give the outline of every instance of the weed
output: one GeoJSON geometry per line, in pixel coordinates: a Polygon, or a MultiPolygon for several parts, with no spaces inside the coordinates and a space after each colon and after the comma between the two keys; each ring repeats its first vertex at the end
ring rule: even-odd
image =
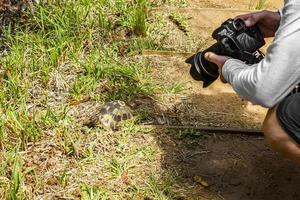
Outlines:
{"type": "Polygon", "coordinates": [[[256,6],[256,9],[259,10],[263,9],[267,6],[266,5],[267,0],[259,0],[256,6]]]}
{"type": "Polygon", "coordinates": [[[101,189],[94,186],[89,186],[85,184],[81,187],[81,199],[84,200],[97,200],[108,199],[107,193],[106,191],[101,189]]]}
{"type": "Polygon", "coordinates": [[[153,7],[154,6],[162,6],[166,4],[167,4],[177,7],[184,7],[188,6],[188,1],[186,0],[153,0],[155,1],[151,1],[153,7]]]}
{"type": "Polygon", "coordinates": [[[257,10],[260,10],[265,8],[266,6],[267,0],[251,0],[249,3],[248,7],[249,9],[254,8],[257,10]]]}
{"type": "Polygon", "coordinates": [[[171,87],[167,90],[171,92],[170,93],[174,94],[178,94],[187,89],[186,88],[186,87],[184,83],[180,83],[180,82],[173,85],[171,85],[171,87]]]}
{"type": "Polygon", "coordinates": [[[109,31],[111,28],[111,22],[110,22],[108,17],[104,10],[99,9],[98,18],[98,26],[104,31],[109,31]]]}
{"type": "Polygon", "coordinates": [[[58,178],[59,179],[59,183],[64,187],[67,185],[68,181],[68,177],[66,171],[67,173],[67,167],[66,165],[62,173],[58,178]]]}
{"type": "Polygon", "coordinates": [[[19,159],[17,155],[14,160],[13,168],[12,173],[12,185],[10,191],[10,199],[15,200],[20,199],[16,196],[18,196],[18,194],[22,180],[21,171],[21,164],[19,159]]]}
{"type": "Polygon", "coordinates": [[[41,135],[41,131],[38,126],[34,119],[34,116],[33,116],[24,109],[22,109],[17,112],[14,111],[16,110],[11,109],[6,112],[7,119],[6,117],[6,124],[9,128],[9,132],[10,131],[12,135],[15,134],[15,136],[19,137],[21,141],[23,144],[29,141],[34,141],[38,139],[41,135]]]}
{"type": "Polygon", "coordinates": [[[171,12],[169,16],[169,19],[182,31],[187,35],[188,31],[188,24],[187,22],[188,18],[187,16],[180,13],[175,12],[171,12]]]}
{"type": "Polygon", "coordinates": [[[47,108],[44,113],[42,113],[40,121],[41,125],[45,128],[51,128],[59,126],[62,122],[63,121],[68,119],[68,114],[67,116],[68,111],[66,106],[62,105],[61,106],[61,107],[56,110],[56,109],[48,107],[47,108]]]}
{"type": "Polygon", "coordinates": [[[149,182],[147,183],[149,188],[147,189],[150,191],[146,192],[151,196],[156,199],[170,199],[174,198],[172,190],[172,185],[174,184],[175,178],[171,175],[167,175],[161,183],[160,179],[157,177],[158,176],[153,174],[149,176],[149,182]]]}
{"type": "MultiPolygon", "coordinates": [[[[0,46],[5,45],[9,50],[6,56],[1,57],[0,76],[1,89],[0,94],[0,147],[1,151],[0,178],[7,181],[1,185],[0,194],[0,199],[24,199],[30,191],[22,188],[25,182],[34,192],[28,195],[34,199],[41,199],[48,195],[57,195],[61,190],[69,187],[70,183],[81,193],[82,199],[112,199],[119,197],[135,195],[143,187],[136,184],[136,188],[131,191],[126,188],[119,189],[125,194],[117,194],[110,190],[111,186],[109,180],[119,180],[123,174],[135,169],[135,164],[141,162],[150,163],[156,151],[152,147],[138,148],[136,144],[129,147],[133,138],[143,131],[131,122],[123,125],[118,137],[110,135],[102,129],[82,127],[70,113],[76,106],[68,104],[71,100],[79,99],[83,96],[91,97],[88,103],[100,105],[103,101],[132,99],[136,96],[149,96],[162,87],[153,80],[148,62],[144,59],[136,58],[136,54],[145,49],[160,49],[169,32],[165,27],[166,22],[161,15],[152,16],[152,21],[148,19],[147,11],[151,3],[145,0],[130,1],[124,0],[93,0],[68,1],[41,1],[25,11],[24,18],[21,23],[7,23],[2,32],[0,46]],[[45,175],[40,163],[36,164],[36,151],[41,151],[43,155],[47,155],[47,171],[60,173],[56,174],[58,185],[53,188],[44,181],[45,175]],[[54,165],[58,168],[53,169],[50,162],[53,156],[55,165],[61,159],[72,160],[72,163],[82,163],[81,167],[71,166],[75,173],[69,176],[66,166],[54,165]],[[84,168],[86,174],[92,173],[88,170],[97,166],[98,173],[109,182],[99,184],[99,176],[92,180],[77,172],[84,168]],[[24,165],[18,151],[30,149],[25,154],[24,165]],[[28,172],[22,174],[22,168],[29,165],[28,172]],[[121,48],[125,48],[125,55],[120,52],[121,48]],[[15,146],[21,146],[18,150],[14,153],[15,146]]],[[[182,91],[179,84],[172,89],[174,93],[182,91]]],[[[160,181],[160,177],[155,180],[160,181]]]]}
{"type": "Polygon", "coordinates": [[[111,169],[114,177],[120,177],[123,171],[126,171],[126,164],[125,162],[120,160],[120,159],[113,158],[111,161],[110,166],[111,164],[111,169]]]}
{"type": "Polygon", "coordinates": [[[152,148],[150,147],[152,146],[147,146],[143,148],[142,147],[141,151],[145,158],[150,161],[152,160],[155,153],[154,149],[152,148]]]}
{"type": "Polygon", "coordinates": [[[146,26],[146,12],[147,14],[146,5],[146,0],[137,0],[136,5],[133,21],[133,30],[136,35],[141,36],[146,36],[147,27],[146,26]]]}

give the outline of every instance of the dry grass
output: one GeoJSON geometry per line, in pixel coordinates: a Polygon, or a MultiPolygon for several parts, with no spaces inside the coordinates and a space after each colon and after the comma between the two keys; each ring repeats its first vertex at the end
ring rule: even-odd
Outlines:
{"type": "MultiPolygon", "coordinates": [[[[160,2],[132,1],[119,0],[115,1],[102,1],[79,0],[81,1],[42,1],[33,5],[25,4],[25,13],[7,16],[0,44],[7,50],[1,57],[0,80],[2,88],[0,92],[0,199],[150,199],[171,199],[175,196],[171,188],[176,178],[171,175],[160,175],[161,150],[156,142],[154,131],[140,129],[131,122],[124,124],[119,132],[110,133],[100,127],[90,128],[83,125],[85,120],[105,101],[118,99],[127,101],[143,96],[150,96],[163,88],[151,78],[148,62],[136,56],[144,48],[161,48],[166,32],[158,32],[164,25],[163,20],[146,19],[146,8],[160,2]]],[[[136,113],[136,120],[143,118],[146,113],[136,113]]],[[[180,86],[176,86],[173,90],[178,91],[180,86]]],[[[156,19],[160,16],[151,16],[156,19]]]]}
{"type": "MultiPolygon", "coordinates": [[[[170,158],[179,162],[186,154],[180,149],[173,151],[177,145],[172,138],[180,137],[177,142],[186,137],[206,138],[206,134],[190,131],[168,130],[166,133],[152,129],[144,129],[135,125],[141,121],[165,120],[163,110],[174,115],[169,117],[173,120],[188,118],[183,113],[193,112],[198,115],[188,117],[195,123],[210,123],[209,111],[202,110],[183,100],[169,105],[170,98],[186,90],[186,86],[179,71],[173,78],[179,81],[170,82],[165,69],[151,68],[147,60],[138,56],[143,49],[163,49],[165,40],[172,32],[168,27],[174,27],[173,23],[160,14],[147,13],[154,6],[168,5],[182,7],[187,5],[186,0],[155,0],[151,1],[105,0],[67,0],[65,1],[45,1],[26,7],[23,15],[9,15],[15,19],[6,21],[1,40],[1,49],[6,49],[1,56],[0,75],[1,91],[0,89],[0,199],[138,199],[184,199],[182,193],[190,195],[190,188],[197,192],[202,188],[190,182],[186,185],[179,185],[180,176],[166,159],[170,158]],[[104,102],[117,99],[126,101],[130,106],[140,108],[135,113],[134,121],[123,124],[120,130],[114,133],[108,132],[100,126],[91,128],[84,125],[94,113],[104,102]],[[154,94],[166,93],[164,108],[158,108],[163,99],[155,99],[154,94]],[[152,75],[153,70],[164,71],[159,82],[155,81],[152,75]],[[177,109],[182,110],[181,115],[177,109]]],[[[177,13],[163,13],[171,15],[182,29],[187,30],[187,16],[177,13]]],[[[168,61],[169,71],[176,71],[176,66],[168,61]]],[[[202,95],[194,97],[197,101],[205,99],[202,95]]],[[[220,115],[221,122],[226,115],[220,115]]],[[[189,143],[195,144],[192,138],[189,143]]],[[[193,46],[199,44],[193,41],[193,46]]],[[[234,115],[234,121],[239,124],[234,115]]],[[[208,106],[212,100],[208,99],[208,106]]],[[[239,109],[236,113],[242,113],[239,109]]]]}

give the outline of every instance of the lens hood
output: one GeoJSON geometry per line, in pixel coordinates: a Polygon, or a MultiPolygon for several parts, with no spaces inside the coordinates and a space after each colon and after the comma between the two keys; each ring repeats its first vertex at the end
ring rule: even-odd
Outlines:
{"type": "Polygon", "coordinates": [[[215,64],[208,62],[204,57],[205,52],[198,52],[198,53],[194,55],[186,60],[186,63],[191,64],[190,73],[190,74],[194,80],[201,81],[203,81],[203,86],[204,88],[207,87],[218,78],[219,75],[217,70],[217,66],[206,67],[208,66],[206,65],[215,65],[215,64]]]}

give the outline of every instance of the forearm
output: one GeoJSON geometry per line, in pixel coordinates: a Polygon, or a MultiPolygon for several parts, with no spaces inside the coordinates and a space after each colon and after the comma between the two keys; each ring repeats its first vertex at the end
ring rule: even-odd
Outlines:
{"type": "MultiPolygon", "coordinates": [[[[295,34],[286,36],[276,41],[270,46],[264,59],[259,63],[255,65],[249,66],[235,59],[229,59],[224,65],[222,71],[224,77],[232,86],[235,91],[243,98],[255,103],[269,108],[274,106],[290,93],[293,89],[300,81],[300,58],[297,53],[300,52],[300,42],[299,40],[300,34],[296,33],[295,34]]],[[[280,32],[278,37],[282,36],[280,32]]]]}
{"type": "Polygon", "coordinates": [[[299,54],[300,50],[300,2],[288,1],[282,10],[280,26],[275,35],[274,41],[269,47],[267,51],[266,56],[261,62],[253,66],[249,66],[241,62],[234,59],[229,59],[224,65],[222,71],[224,77],[232,86],[237,93],[243,98],[249,100],[255,104],[259,104],[265,107],[272,107],[284,98],[300,81],[300,58],[299,54]]]}
{"type": "Polygon", "coordinates": [[[230,83],[237,94],[242,98],[250,101],[255,104],[262,105],[260,106],[271,108],[287,95],[293,89],[293,85],[297,82],[297,78],[294,78],[295,81],[291,82],[287,82],[283,79],[288,78],[284,76],[281,78],[272,77],[272,73],[273,72],[269,73],[270,64],[262,62],[258,64],[249,66],[245,64],[238,60],[233,59],[229,59],[225,64],[222,71],[224,78],[230,83]]]}

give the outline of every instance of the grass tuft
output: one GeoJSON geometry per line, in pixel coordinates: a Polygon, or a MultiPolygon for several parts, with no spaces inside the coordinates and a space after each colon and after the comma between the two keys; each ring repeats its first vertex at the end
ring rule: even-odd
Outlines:
{"type": "Polygon", "coordinates": [[[137,1],[136,4],[135,12],[133,16],[133,30],[136,35],[141,36],[146,36],[147,27],[146,26],[146,15],[147,11],[146,6],[146,0],[135,0],[137,1]]]}
{"type": "MultiPolygon", "coordinates": [[[[153,79],[148,61],[136,55],[145,49],[161,49],[169,31],[165,28],[166,21],[161,15],[147,16],[147,10],[152,3],[145,0],[95,0],[81,0],[75,1],[67,0],[65,1],[41,1],[25,8],[25,12],[17,20],[5,21],[0,42],[0,50],[4,45],[7,50],[0,58],[0,87],[0,199],[53,199],[57,198],[106,199],[128,199],[141,196],[165,197],[171,199],[171,182],[164,183],[164,177],[156,177],[154,183],[149,177],[149,173],[143,174],[146,166],[152,166],[157,156],[157,150],[148,143],[142,144],[145,139],[140,135],[145,133],[132,122],[124,124],[121,131],[114,135],[101,128],[83,127],[77,117],[90,112],[80,108],[95,107],[111,100],[122,100],[127,101],[142,96],[151,96],[157,91],[163,90],[162,86],[153,79]],[[141,177],[133,178],[135,174],[141,174],[141,177]],[[147,184],[155,189],[151,192],[147,184]],[[161,194],[159,189],[165,189],[161,194]]],[[[185,89],[179,84],[170,89],[172,93],[177,93],[185,89]]]]}
{"type": "Polygon", "coordinates": [[[266,8],[267,4],[267,0],[251,0],[249,3],[248,8],[251,9],[253,8],[257,10],[261,10],[266,8]]]}

